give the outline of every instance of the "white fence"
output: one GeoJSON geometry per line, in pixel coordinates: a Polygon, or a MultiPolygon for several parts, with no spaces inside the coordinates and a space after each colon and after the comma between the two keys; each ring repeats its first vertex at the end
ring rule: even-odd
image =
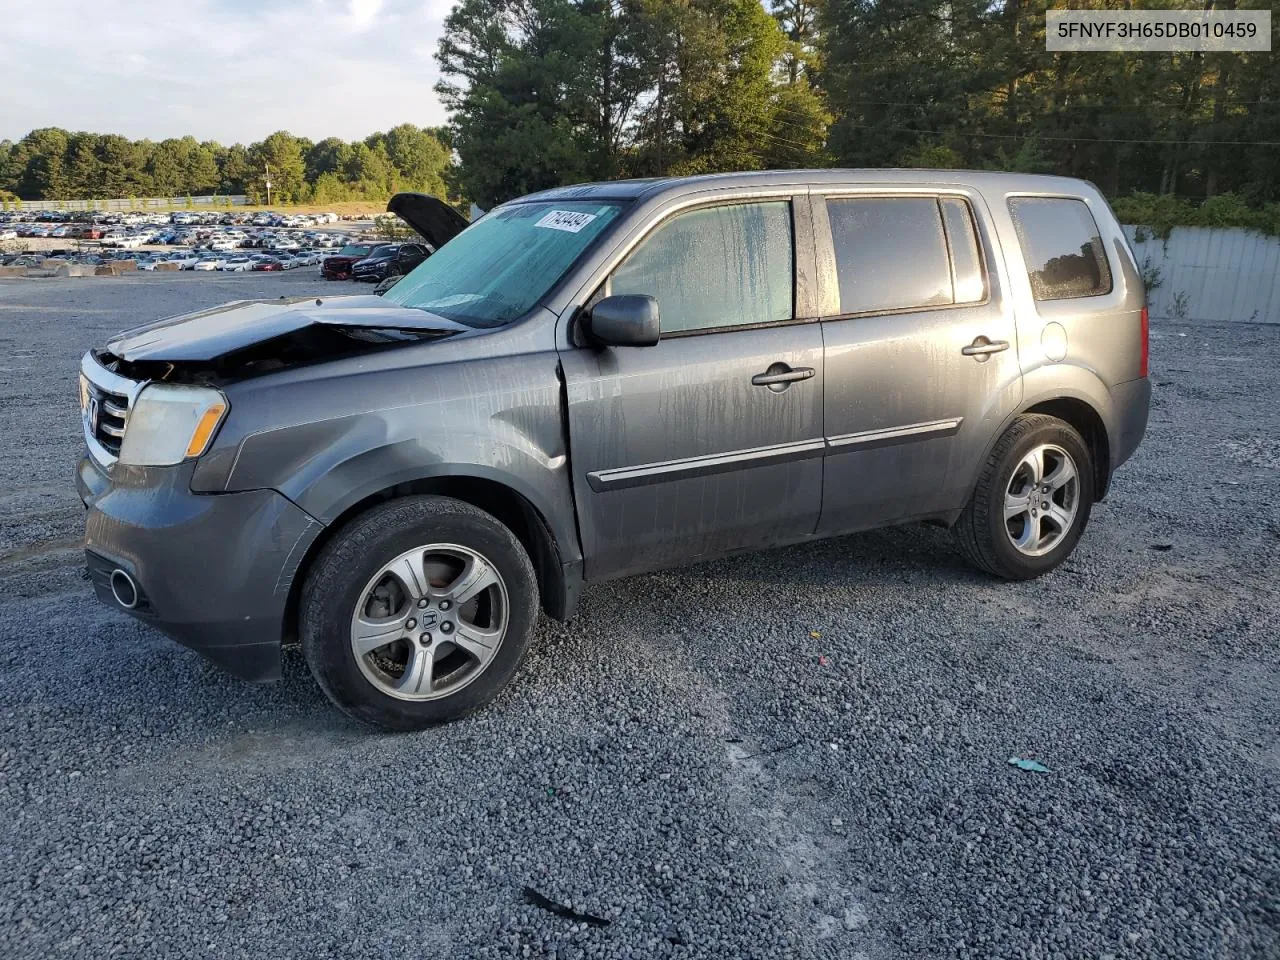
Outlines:
{"type": "Polygon", "coordinates": [[[204,207],[243,206],[248,202],[245,195],[213,195],[208,196],[145,198],[125,198],[93,200],[37,201],[16,201],[16,207],[25,212],[58,211],[76,211],[123,212],[131,210],[145,211],[150,208],[199,208],[204,207]]]}
{"type": "Polygon", "coordinates": [[[1137,259],[1148,279],[1157,283],[1149,294],[1150,313],[1153,318],[1214,322],[1280,323],[1280,238],[1236,228],[1222,229],[1175,227],[1167,241],[1155,236],[1149,228],[1125,226],[1137,259]]]}

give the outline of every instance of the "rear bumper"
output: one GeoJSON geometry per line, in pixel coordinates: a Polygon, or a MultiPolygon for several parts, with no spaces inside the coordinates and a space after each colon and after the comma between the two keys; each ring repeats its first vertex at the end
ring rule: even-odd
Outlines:
{"type": "Polygon", "coordinates": [[[96,593],[102,601],[153,626],[237,676],[254,681],[276,679],[280,673],[280,649],[289,594],[304,555],[323,526],[276,491],[265,490],[213,495],[190,493],[191,464],[162,468],[112,467],[109,474],[85,456],[77,472],[77,488],[87,508],[86,563],[96,593]],[[114,597],[109,578],[116,569],[125,571],[138,587],[138,605],[127,611],[114,597]]]}
{"type": "Polygon", "coordinates": [[[1115,385],[1111,389],[1111,398],[1113,403],[1115,431],[1111,449],[1112,470],[1117,469],[1132,455],[1142,441],[1147,426],[1152,389],[1150,378],[1140,378],[1115,385]]]}

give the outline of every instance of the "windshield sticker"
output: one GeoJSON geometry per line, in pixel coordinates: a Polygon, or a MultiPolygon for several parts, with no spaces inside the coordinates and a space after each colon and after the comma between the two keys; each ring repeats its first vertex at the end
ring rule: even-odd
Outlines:
{"type": "Polygon", "coordinates": [[[592,214],[558,210],[551,210],[535,223],[536,227],[559,230],[572,233],[579,232],[596,218],[597,214],[592,214]]]}

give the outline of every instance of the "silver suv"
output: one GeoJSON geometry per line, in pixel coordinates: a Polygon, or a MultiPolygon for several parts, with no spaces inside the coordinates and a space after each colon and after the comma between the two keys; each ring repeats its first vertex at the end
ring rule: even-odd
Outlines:
{"type": "Polygon", "coordinates": [[[489,701],[513,676],[526,652],[538,614],[570,618],[584,582],[903,522],[935,521],[953,528],[961,552],[984,572],[1017,581],[1048,573],[1073,550],[1112,476],[1144,436],[1149,400],[1144,286],[1120,227],[1098,191],[1079,180],[989,173],[832,170],[753,173],[582,185],[535,194],[496,208],[472,225],[434,198],[402,193],[389,204],[438,251],[385,295],[240,302],[127,331],[82,359],[80,390],[87,452],[77,478],[87,508],[87,563],[98,594],[248,680],[278,677],[281,643],[296,637],[320,686],[347,714],[391,728],[408,729],[464,715],[489,701]]]}

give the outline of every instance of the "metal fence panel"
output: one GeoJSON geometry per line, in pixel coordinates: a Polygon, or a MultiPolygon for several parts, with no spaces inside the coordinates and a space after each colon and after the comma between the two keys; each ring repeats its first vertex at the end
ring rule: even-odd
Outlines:
{"type": "Polygon", "coordinates": [[[1156,237],[1149,227],[1124,226],[1144,274],[1158,282],[1149,295],[1149,305],[1152,318],[1210,322],[1280,323],[1280,238],[1238,228],[1176,227],[1167,240],[1156,237]]]}
{"type": "Polygon", "coordinates": [[[209,195],[209,196],[141,198],[123,198],[92,200],[73,200],[17,201],[10,205],[24,212],[68,211],[126,212],[132,210],[144,212],[150,208],[185,208],[189,206],[194,209],[205,207],[242,206],[247,204],[247,197],[243,195],[209,195]]]}

